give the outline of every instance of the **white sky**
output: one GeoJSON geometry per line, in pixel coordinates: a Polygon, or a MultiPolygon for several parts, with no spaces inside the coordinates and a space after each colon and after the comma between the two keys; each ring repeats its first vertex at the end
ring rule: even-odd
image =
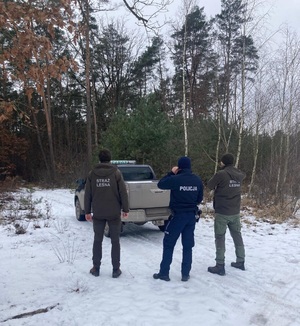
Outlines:
{"type": "Polygon", "coordinates": [[[298,0],[274,0],[274,6],[273,15],[272,13],[273,18],[272,20],[274,25],[276,26],[282,24],[287,24],[299,31],[300,31],[299,27],[300,27],[299,21],[300,13],[300,1],[298,0]]]}
{"type": "MultiPolygon", "coordinates": [[[[252,0],[259,4],[259,15],[264,17],[263,31],[264,29],[268,35],[272,34],[285,24],[287,23],[292,32],[294,29],[300,36],[300,25],[299,21],[300,13],[300,0],[252,0]]],[[[164,13],[160,13],[156,20],[163,22],[170,20],[175,21],[180,21],[182,17],[183,0],[175,0],[167,7],[168,12],[164,13]]],[[[125,19],[128,30],[139,31],[137,30],[143,31],[143,27],[136,27],[138,21],[133,16],[133,15],[123,8],[119,8],[115,13],[110,12],[105,15],[112,17],[116,17],[125,19]]],[[[221,11],[221,0],[195,0],[195,3],[200,7],[204,7],[204,11],[208,19],[221,11]]],[[[164,30],[168,35],[170,28],[170,24],[165,26],[164,30]]],[[[143,12],[149,15],[151,10],[148,6],[146,11],[144,7],[143,12]]],[[[130,5],[135,0],[127,0],[130,5]]],[[[122,0],[118,0],[118,2],[123,4],[122,0]]],[[[263,24],[261,20],[259,24],[263,24]]],[[[155,1],[159,3],[159,0],[155,1]]]]}
{"type": "MultiPolygon", "coordinates": [[[[112,279],[111,275],[112,269],[110,259],[110,239],[104,238],[102,263],[100,277],[91,276],[93,233],[92,224],[88,222],[78,222],[75,217],[74,200],[74,189],[57,189],[55,190],[38,190],[33,193],[33,200],[42,199],[42,203],[34,205],[36,210],[41,210],[44,217],[37,220],[15,221],[26,228],[26,234],[16,235],[14,226],[0,223],[0,326],[176,326],[300,326],[300,252],[299,227],[294,227],[290,224],[270,224],[260,221],[255,221],[249,210],[243,211],[242,228],[246,252],[246,272],[231,268],[230,262],[236,260],[233,245],[229,232],[226,237],[226,273],[224,277],[207,273],[207,267],[215,264],[215,252],[213,230],[213,219],[202,217],[196,226],[191,277],[188,282],[181,282],[181,241],[177,240],[170,272],[171,281],[167,282],[153,279],[152,274],[158,271],[161,258],[163,234],[157,227],[150,223],[141,226],[127,225],[121,238],[121,263],[122,275],[117,279],[112,279]],[[10,319],[17,315],[33,312],[51,307],[48,311],[17,319],[10,319]],[[46,219],[46,207],[50,213],[46,219]]],[[[10,213],[2,209],[0,213],[7,218],[12,215],[20,218],[26,211],[16,209],[10,213]]],[[[17,198],[27,198],[28,193],[24,191],[13,195],[17,198]]]]}
{"type": "MultiPolygon", "coordinates": [[[[269,12],[269,21],[273,29],[277,29],[280,25],[285,24],[289,24],[293,28],[300,31],[299,17],[300,17],[300,0],[261,0],[263,1],[256,0],[260,5],[261,10],[260,10],[262,14],[269,12]]],[[[200,7],[204,7],[204,11],[208,17],[213,16],[221,11],[221,0],[196,0],[196,4],[200,7]]],[[[169,10],[173,14],[178,14],[178,8],[182,6],[183,0],[174,0],[173,4],[171,5],[169,10]]]]}
{"type": "MultiPolygon", "coordinates": [[[[263,0],[256,2],[261,2],[263,5],[260,12],[265,13],[270,11],[270,23],[274,30],[276,29],[282,24],[288,23],[291,27],[300,31],[300,25],[299,21],[300,13],[300,0],[263,0]]],[[[221,0],[198,0],[199,7],[204,7],[204,10],[208,17],[213,16],[221,11],[221,0]]],[[[173,0],[177,2],[181,3],[184,1],[178,0],[173,0]]]]}
{"type": "MultiPolygon", "coordinates": [[[[280,45],[282,34],[278,33],[279,29],[288,26],[291,32],[295,31],[300,37],[300,25],[299,21],[300,13],[300,0],[252,0],[259,4],[256,8],[259,8],[257,13],[260,17],[256,17],[255,22],[259,21],[259,29],[266,39],[267,39],[276,32],[275,38],[280,45]],[[264,17],[262,20],[259,18],[264,17]]],[[[162,13],[161,12],[157,18],[152,20],[152,24],[156,19],[161,23],[168,21],[170,22],[163,27],[163,34],[169,34],[172,30],[170,20],[177,25],[177,22],[182,20],[182,13],[184,0],[175,0],[167,7],[168,12],[162,13]]],[[[139,31],[142,32],[145,30],[141,26],[137,27],[138,22],[136,18],[127,10],[119,8],[117,11],[108,13],[106,15],[114,18],[119,17],[125,20],[127,28],[135,33],[139,31]]],[[[195,0],[195,4],[200,7],[204,7],[204,11],[208,19],[221,11],[221,0],[195,0]]],[[[143,13],[149,16],[153,8],[151,10],[148,6],[147,9],[143,8],[143,13]]],[[[127,0],[130,4],[135,0],[127,0]]],[[[118,0],[121,4],[123,0],[118,0]]]]}

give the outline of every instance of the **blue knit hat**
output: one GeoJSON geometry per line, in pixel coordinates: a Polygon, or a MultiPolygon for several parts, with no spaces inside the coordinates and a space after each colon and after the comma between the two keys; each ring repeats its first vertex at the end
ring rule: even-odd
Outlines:
{"type": "Polygon", "coordinates": [[[191,169],[191,161],[189,157],[184,156],[184,157],[179,158],[178,163],[178,168],[181,169],[191,169]]]}

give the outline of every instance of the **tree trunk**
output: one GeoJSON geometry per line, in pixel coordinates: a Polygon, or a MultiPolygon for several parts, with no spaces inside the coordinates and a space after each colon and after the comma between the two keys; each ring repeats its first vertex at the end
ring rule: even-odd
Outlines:
{"type": "Polygon", "coordinates": [[[52,128],[51,119],[51,107],[48,107],[46,98],[44,92],[42,96],[42,97],[45,114],[46,120],[47,132],[49,147],[50,163],[50,173],[52,181],[55,181],[56,177],[55,164],[54,152],[53,145],[52,128]]]}
{"type": "Polygon", "coordinates": [[[85,26],[85,33],[86,49],[85,72],[86,94],[86,110],[87,132],[87,154],[86,171],[87,173],[92,164],[92,133],[91,102],[91,98],[90,75],[90,51],[89,28],[89,5],[88,0],[86,0],[85,3],[85,12],[83,13],[85,26]]]}
{"type": "Polygon", "coordinates": [[[187,122],[187,116],[186,97],[186,73],[185,75],[186,69],[186,34],[187,28],[186,15],[185,18],[185,28],[183,45],[183,49],[182,68],[182,84],[183,100],[182,107],[183,105],[182,112],[183,116],[184,136],[184,148],[185,156],[188,156],[188,141],[187,122]]]}
{"type": "MultiPolygon", "coordinates": [[[[28,106],[31,110],[33,118],[34,124],[36,130],[38,142],[42,155],[49,178],[51,178],[50,166],[49,166],[43,146],[40,133],[39,127],[36,115],[36,110],[32,107],[31,102],[30,96],[26,95],[28,103],[28,106]]],[[[28,86],[25,86],[25,90],[27,87],[28,86]]]]}
{"type": "Polygon", "coordinates": [[[245,63],[245,38],[246,34],[245,27],[244,25],[243,32],[244,39],[243,46],[243,52],[242,63],[241,82],[242,93],[241,95],[242,99],[241,106],[240,125],[239,129],[238,146],[235,167],[238,167],[241,153],[242,145],[242,136],[244,127],[245,107],[245,96],[246,98],[245,89],[246,76],[245,63]]]}
{"type": "MultiPolygon", "coordinates": [[[[96,106],[96,86],[94,81],[93,79],[92,88],[92,109],[93,115],[94,133],[94,143],[96,147],[98,144],[98,127],[97,123],[96,106]]],[[[92,74],[93,76],[93,73],[92,74]]]]}
{"type": "Polygon", "coordinates": [[[257,116],[255,129],[254,148],[253,165],[250,183],[249,185],[248,196],[251,195],[255,179],[256,173],[257,163],[259,148],[259,126],[260,120],[259,113],[257,113],[257,116]]]}

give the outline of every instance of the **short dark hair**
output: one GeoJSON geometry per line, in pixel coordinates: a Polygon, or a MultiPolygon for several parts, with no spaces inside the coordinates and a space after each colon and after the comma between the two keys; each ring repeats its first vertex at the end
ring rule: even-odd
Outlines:
{"type": "Polygon", "coordinates": [[[111,160],[111,152],[107,149],[102,149],[102,151],[101,149],[99,153],[98,157],[99,155],[99,160],[101,163],[110,162],[111,160]]]}

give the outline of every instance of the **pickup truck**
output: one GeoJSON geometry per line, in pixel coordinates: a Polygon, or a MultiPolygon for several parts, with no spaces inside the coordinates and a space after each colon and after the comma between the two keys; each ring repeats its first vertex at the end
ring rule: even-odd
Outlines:
{"type": "MultiPolygon", "coordinates": [[[[158,181],[152,168],[150,165],[143,165],[135,164],[135,161],[111,161],[111,163],[116,164],[123,176],[129,197],[129,209],[130,209],[127,220],[122,218],[122,230],[125,223],[133,223],[141,226],[147,222],[151,222],[155,225],[159,227],[160,230],[164,231],[165,221],[169,219],[170,213],[169,207],[170,194],[170,190],[162,190],[157,187],[158,181]]],[[[85,221],[84,200],[84,192],[85,180],[80,178],[77,182],[78,186],[75,192],[74,202],[75,206],[76,217],[78,221],[85,221]]],[[[109,230],[107,224],[105,231],[105,236],[109,237],[109,230]]]]}

